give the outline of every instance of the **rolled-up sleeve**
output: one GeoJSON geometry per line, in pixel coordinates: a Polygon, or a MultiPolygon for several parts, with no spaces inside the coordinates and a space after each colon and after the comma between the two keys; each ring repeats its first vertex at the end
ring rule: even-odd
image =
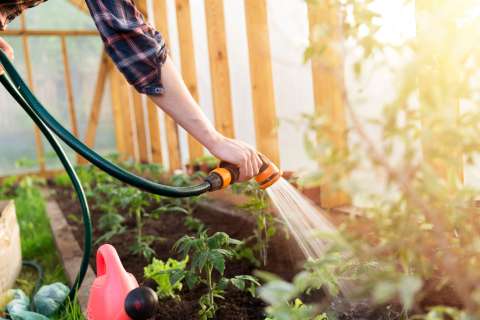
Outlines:
{"type": "Polygon", "coordinates": [[[150,95],[159,95],[164,93],[164,88],[161,79],[161,68],[165,62],[167,55],[167,49],[163,38],[145,19],[131,0],[86,0],[88,6],[91,14],[100,33],[107,52],[117,67],[125,77],[130,84],[135,87],[138,92],[150,95]]]}

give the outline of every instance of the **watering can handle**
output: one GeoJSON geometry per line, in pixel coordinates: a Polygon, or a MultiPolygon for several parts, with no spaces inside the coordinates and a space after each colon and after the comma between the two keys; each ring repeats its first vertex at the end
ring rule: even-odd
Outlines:
{"type": "Polygon", "coordinates": [[[98,249],[96,257],[97,277],[107,275],[118,275],[122,274],[126,272],[122,264],[117,252],[113,246],[108,244],[104,244],[98,249]]]}

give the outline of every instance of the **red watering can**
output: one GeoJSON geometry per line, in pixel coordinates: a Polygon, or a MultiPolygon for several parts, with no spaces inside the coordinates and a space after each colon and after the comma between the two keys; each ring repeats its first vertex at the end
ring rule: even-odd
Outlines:
{"type": "Polygon", "coordinates": [[[96,258],[97,272],[97,277],[91,287],[89,297],[87,309],[87,316],[88,320],[139,320],[148,319],[154,315],[157,309],[158,303],[158,299],[156,293],[151,289],[147,287],[139,287],[138,282],[132,274],[126,272],[122,264],[117,252],[113,246],[105,244],[98,249],[96,258]]]}

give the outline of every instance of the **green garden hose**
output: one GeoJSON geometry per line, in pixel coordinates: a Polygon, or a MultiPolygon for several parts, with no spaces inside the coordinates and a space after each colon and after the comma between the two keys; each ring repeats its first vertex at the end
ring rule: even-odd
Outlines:
{"type": "MultiPolygon", "coordinates": [[[[75,281],[70,290],[69,297],[72,302],[75,297],[77,289],[80,287],[89,265],[89,260],[92,250],[92,225],[87,200],[83,189],[75,171],[63,149],[53,134],[30,107],[5,75],[0,75],[0,81],[11,95],[28,114],[40,129],[51,145],[65,169],[72,183],[79,200],[81,208],[84,227],[84,251],[80,268],[75,281]]],[[[0,49],[0,59],[3,54],[0,49]]]]}
{"type": "Polygon", "coordinates": [[[6,74],[0,75],[0,81],[6,89],[31,118],[41,131],[51,145],[59,158],[71,181],[80,202],[85,230],[84,251],[81,266],[76,279],[71,288],[69,297],[73,300],[78,289],[81,285],[87,270],[92,249],[92,227],[88,203],[83,188],[73,167],[55,136],[56,135],[75,151],[103,171],[125,183],[151,193],[171,197],[187,197],[199,195],[215,189],[211,181],[207,180],[197,186],[181,187],[175,187],[159,184],[133,174],[105,159],[80,141],[67,130],[47,111],[33,94],[18,73],[4,52],[0,49],[0,62],[4,69],[6,74]]]}

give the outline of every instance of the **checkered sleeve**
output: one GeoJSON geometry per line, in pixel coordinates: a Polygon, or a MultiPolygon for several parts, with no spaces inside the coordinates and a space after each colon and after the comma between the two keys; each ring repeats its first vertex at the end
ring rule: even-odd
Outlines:
{"type": "Polygon", "coordinates": [[[130,84],[135,87],[138,92],[150,95],[159,95],[164,92],[164,88],[161,82],[161,68],[165,61],[167,56],[167,51],[164,39],[145,19],[136,7],[132,0],[85,0],[88,6],[91,14],[100,33],[107,52],[122,73],[130,84]]]}

